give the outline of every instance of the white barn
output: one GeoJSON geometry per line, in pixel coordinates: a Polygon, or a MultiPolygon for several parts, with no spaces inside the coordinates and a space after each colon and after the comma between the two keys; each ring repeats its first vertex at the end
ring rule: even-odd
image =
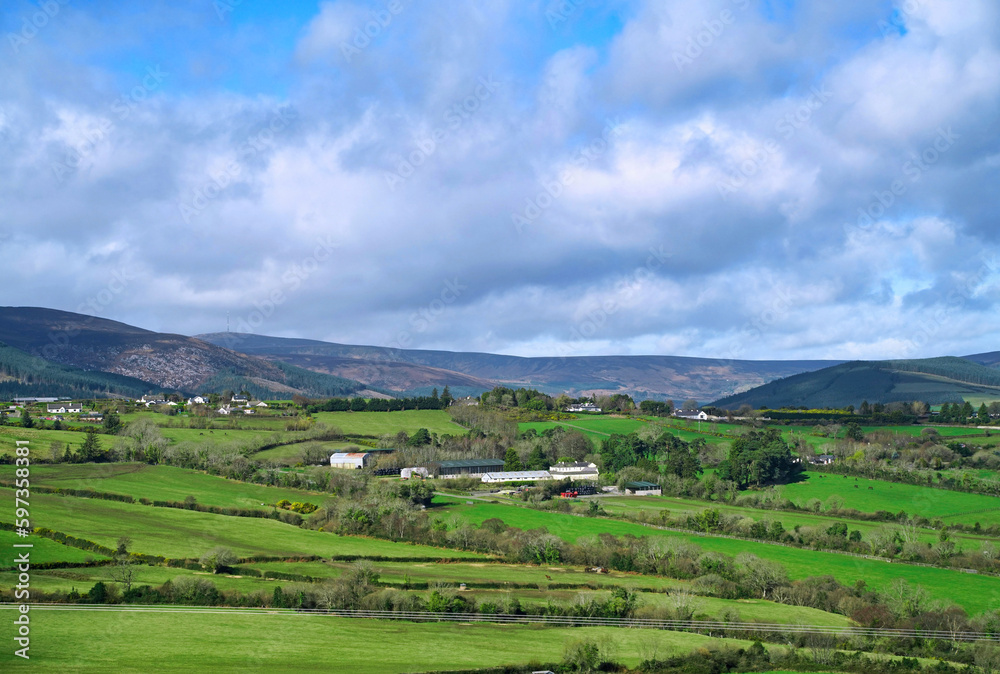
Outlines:
{"type": "Polygon", "coordinates": [[[485,483],[496,483],[511,482],[551,480],[555,478],[547,471],[506,471],[502,472],[495,472],[485,473],[480,480],[485,483]]]}
{"type": "Polygon", "coordinates": [[[331,455],[330,460],[331,467],[342,469],[362,469],[370,464],[372,455],[370,453],[346,452],[339,452],[331,455]]]}

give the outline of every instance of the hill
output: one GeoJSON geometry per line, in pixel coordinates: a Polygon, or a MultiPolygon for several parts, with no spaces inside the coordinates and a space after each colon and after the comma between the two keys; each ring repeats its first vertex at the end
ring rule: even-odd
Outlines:
{"type": "Polygon", "coordinates": [[[156,388],[152,383],[133,378],[104,372],[90,372],[68,366],[51,363],[4,344],[0,343],[0,399],[9,400],[18,397],[48,397],[88,398],[111,396],[138,397],[156,388]]]}
{"type": "Polygon", "coordinates": [[[943,357],[926,359],[878,361],[855,361],[774,381],[745,392],[717,400],[714,405],[732,410],[746,404],[758,408],[765,407],[772,408],[806,406],[811,408],[857,406],[864,400],[882,403],[919,400],[931,403],[960,402],[966,397],[1000,397],[1000,371],[962,358],[943,357]]]}
{"type": "Polygon", "coordinates": [[[214,333],[197,336],[205,341],[248,354],[277,360],[318,371],[359,380],[368,385],[402,393],[423,392],[430,386],[450,385],[456,394],[477,393],[497,385],[533,387],[548,393],[596,394],[627,393],[637,398],[710,400],[746,390],[775,379],[828,366],[840,361],[752,361],[663,356],[625,356],[523,357],[483,353],[396,349],[382,347],[346,345],[313,340],[281,338],[233,333],[214,333]]]}
{"type": "Polygon", "coordinates": [[[0,341],[17,350],[34,356],[34,360],[22,362],[21,379],[33,380],[32,367],[41,375],[45,361],[93,373],[109,373],[145,383],[143,393],[155,388],[188,392],[198,392],[245,389],[258,397],[290,397],[297,393],[312,396],[334,396],[349,395],[365,388],[359,382],[311,371],[229,350],[191,337],[150,331],[111,320],[51,309],[18,307],[0,307],[0,341]]]}

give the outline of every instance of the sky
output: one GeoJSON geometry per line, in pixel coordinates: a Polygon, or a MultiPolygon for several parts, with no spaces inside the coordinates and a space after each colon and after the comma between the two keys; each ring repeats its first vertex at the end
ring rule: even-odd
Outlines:
{"type": "Polygon", "coordinates": [[[1000,166],[1000,8],[994,0],[841,0],[835,3],[788,0],[387,0],[357,1],[151,0],[143,3],[5,0],[0,7],[0,249],[5,305],[48,307],[114,319],[149,329],[190,335],[227,330],[346,343],[524,355],[654,354],[757,359],[871,359],[962,355],[1000,349],[1000,246],[996,206],[1000,166]]]}

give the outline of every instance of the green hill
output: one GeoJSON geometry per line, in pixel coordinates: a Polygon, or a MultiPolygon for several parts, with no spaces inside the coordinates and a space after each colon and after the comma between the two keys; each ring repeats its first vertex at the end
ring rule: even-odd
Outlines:
{"type": "Polygon", "coordinates": [[[714,405],[732,410],[746,404],[758,408],[765,407],[772,408],[805,406],[811,408],[857,406],[864,400],[883,403],[920,400],[931,403],[960,402],[966,397],[1000,397],[1000,371],[962,358],[942,357],[926,359],[878,361],[855,361],[774,381],[739,394],[718,399],[714,405]]]}

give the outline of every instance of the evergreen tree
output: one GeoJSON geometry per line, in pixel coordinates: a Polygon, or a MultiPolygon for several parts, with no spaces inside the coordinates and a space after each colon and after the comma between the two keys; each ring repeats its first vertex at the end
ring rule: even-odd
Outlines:
{"type": "Polygon", "coordinates": [[[982,403],[978,411],[978,418],[981,423],[988,423],[990,419],[989,412],[987,407],[985,403],[982,403]]]}
{"type": "Polygon", "coordinates": [[[31,416],[29,411],[26,407],[22,414],[21,424],[23,428],[34,428],[34,421],[31,416]]]}
{"type": "Polygon", "coordinates": [[[447,407],[451,405],[454,400],[453,396],[450,392],[448,385],[445,385],[440,399],[443,407],[447,407]]]}
{"type": "Polygon", "coordinates": [[[439,399],[438,389],[435,386],[432,391],[432,393],[431,398],[435,400],[439,399]]]}
{"type": "Polygon", "coordinates": [[[546,470],[550,463],[546,457],[540,445],[536,445],[529,455],[527,462],[527,470],[546,470]]]}
{"type": "Polygon", "coordinates": [[[113,435],[118,433],[122,425],[119,417],[115,412],[111,412],[104,419],[103,427],[106,432],[113,435]]]}
{"type": "Polygon", "coordinates": [[[2,411],[1,413],[0,411],[0,426],[7,426],[8,424],[8,416],[6,411],[2,411]]]}
{"type": "Polygon", "coordinates": [[[505,471],[520,471],[525,469],[516,451],[513,447],[509,447],[505,455],[504,468],[505,471]]]}
{"type": "Polygon", "coordinates": [[[96,462],[101,459],[103,453],[100,447],[95,428],[88,428],[86,432],[86,438],[79,451],[80,462],[96,462]]]}

